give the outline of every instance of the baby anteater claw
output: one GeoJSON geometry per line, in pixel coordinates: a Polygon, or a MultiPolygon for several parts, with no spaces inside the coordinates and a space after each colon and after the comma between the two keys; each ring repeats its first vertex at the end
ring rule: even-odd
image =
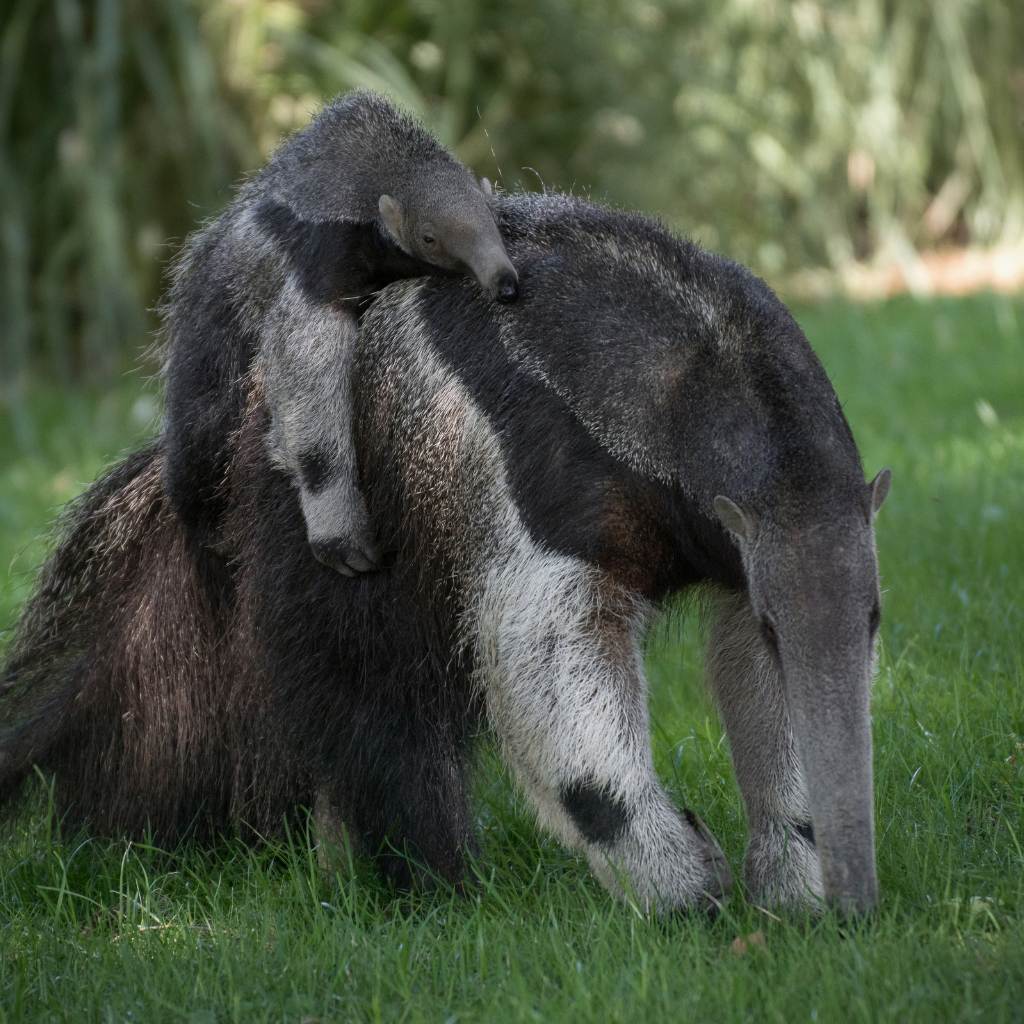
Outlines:
{"type": "Polygon", "coordinates": [[[382,555],[375,544],[359,545],[350,539],[338,538],[311,540],[310,546],[314,555],[322,564],[347,577],[354,577],[358,575],[378,571],[382,566],[382,555]]]}

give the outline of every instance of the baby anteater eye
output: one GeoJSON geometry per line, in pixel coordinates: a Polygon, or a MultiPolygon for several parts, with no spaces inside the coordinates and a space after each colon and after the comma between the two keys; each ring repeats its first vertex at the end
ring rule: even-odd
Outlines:
{"type": "Polygon", "coordinates": [[[778,651],[778,639],[774,621],[768,616],[763,616],[760,623],[762,635],[765,641],[772,650],[778,651]]]}

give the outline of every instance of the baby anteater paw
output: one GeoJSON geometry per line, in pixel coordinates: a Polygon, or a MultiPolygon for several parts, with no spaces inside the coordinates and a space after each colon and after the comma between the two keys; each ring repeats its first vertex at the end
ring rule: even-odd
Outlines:
{"type": "Polygon", "coordinates": [[[367,538],[354,538],[349,536],[342,537],[310,539],[310,545],[313,555],[324,565],[343,575],[350,577],[379,570],[382,566],[382,557],[378,546],[367,538]]]}
{"type": "Polygon", "coordinates": [[[303,488],[301,492],[301,501],[310,547],[315,557],[324,565],[343,575],[350,577],[380,569],[383,562],[382,554],[376,540],[362,494],[359,490],[345,481],[339,481],[333,486],[315,493],[303,488]]]}

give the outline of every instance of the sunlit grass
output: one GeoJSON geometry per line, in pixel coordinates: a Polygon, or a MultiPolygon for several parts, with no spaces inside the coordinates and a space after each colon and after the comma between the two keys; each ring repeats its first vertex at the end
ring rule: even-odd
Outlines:
{"type": "MultiPolygon", "coordinates": [[[[882,654],[874,699],[879,867],[884,898],[882,911],[867,925],[842,930],[835,922],[775,921],[735,894],[718,920],[649,921],[610,901],[579,862],[538,832],[489,751],[483,751],[476,802],[484,850],[471,893],[396,897],[362,863],[325,873],[303,833],[268,848],[251,849],[237,842],[165,852],[140,844],[54,834],[42,782],[15,821],[0,831],[0,1020],[272,1021],[691,1020],[851,1021],[1020,1020],[1024,997],[1024,611],[1020,581],[1024,575],[1024,301],[983,297],[922,305],[907,299],[875,307],[828,306],[803,310],[799,317],[833,377],[864,454],[866,473],[892,465],[895,485],[877,526],[885,592],[882,654]],[[760,930],[765,940],[737,956],[733,940],[760,930]]],[[[46,545],[37,537],[57,506],[147,428],[153,406],[139,403],[140,381],[132,380],[100,398],[76,399],[41,386],[33,390],[20,441],[0,434],[0,563],[18,570],[0,578],[0,617],[8,622],[46,545]]],[[[688,610],[654,633],[649,658],[656,762],[675,798],[700,811],[738,869],[743,854],[744,822],[722,733],[702,686],[698,614],[688,610]]]]}

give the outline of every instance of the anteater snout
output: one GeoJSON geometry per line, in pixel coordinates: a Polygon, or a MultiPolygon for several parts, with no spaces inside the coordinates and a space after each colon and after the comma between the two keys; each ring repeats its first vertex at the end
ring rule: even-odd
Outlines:
{"type": "Polygon", "coordinates": [[[518,297],[519,293],[518,278],[514,271],[503,271],[495,280],[492,286],[493,297],[500,303],[513,303],[518,297]]]}

